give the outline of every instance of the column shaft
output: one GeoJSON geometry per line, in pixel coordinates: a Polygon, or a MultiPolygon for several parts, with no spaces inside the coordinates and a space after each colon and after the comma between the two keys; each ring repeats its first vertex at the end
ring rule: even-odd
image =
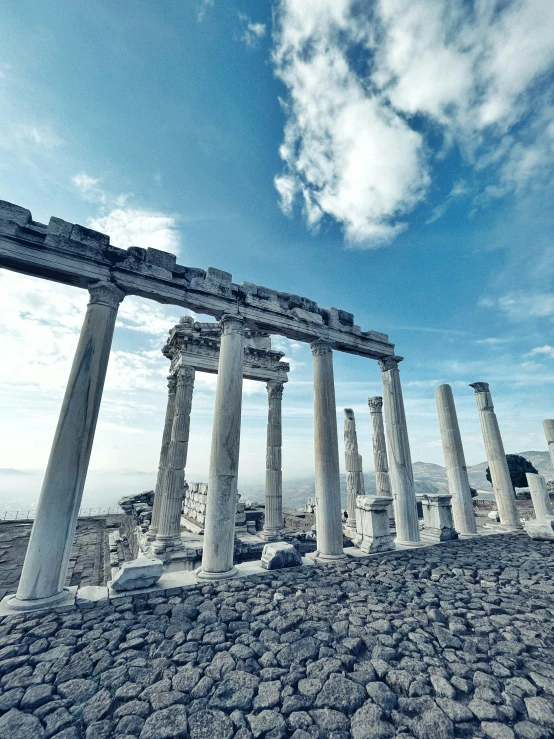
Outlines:
{"type": "Polygon", "coordinates": [[[283,388],[283,382],[267,382],[268,402],[268,411],[266,463],[265,502],[265,518],[262,538],[269,540],[277,540],[283,527],[282,488],[282,415],[281,411],[283,388]]]}
{"type": "Polygon", "coordinates": [[[501,523],[507,526],[521,528],[517,511],[515,494],[510,476],[503,444],[488,383],[478,382],[470,385],[474,389],[491,477],[501,523]]]}
{"type": "Polygon", "coordinates": [[[449,384],[444,384],[437,387],[435,394],[449,490],[452,497],[452,511],[455,529],[461,534],[473,535],[477,533],[476,523],[463,447],[457,417],[452,390],[449,384]]]}
{"type": "Polygon", "coordinates": [[[237,572],[233,565],[234,529],[237,506],[237,482],[240,440],[244,348],[244,320],[239,315],[224,315],[221,321],[222,327],[211,451],[202,565],[197,574],[201,579],[215,579],[234,576],[237,572]]]}
{"type": "Polygon", "coordinates": [[[175,403],[176,385],[176,375],[171,375],[168,379],[168,398],[159,463],[152,513],[152,517],[147,536],[147,541],[153,541],[158,533],[159,515],[167,462],[167,457],[171,436],[175,403]]]}
{"type": "Polygon", "coordinates": [[[344,432],[345,460],[347,491],[347,508],[348,518],[346,526],[351,530],[353,534],[356,532],[356,498],[360,495],[364,495],[362,458],[358,450],[357,436],[354,411],[351,409],[344,409],[344,432]]]}
{"type": "Polygon", "coordinates": [[[554,468],[554,419],[544,419],[543,422],[543,426],[546,438],[551,459],[552,465],[554,468]]]}
{"type": "Polygon", "coordinates": [[[180,533],[180,525],[182,502],[184,491],[184,473],[187,459],[190,424],[190,417],[195,375],[194,369],[188,365],[180,364],[176,371],[176,390],[170,442],[168,448],[159,509],[158,530],[153,548],[157,554],[169,548],[173,550],[182,548],[180,533]]]}
{"type": "Polygon", "coordinates": [[[535,514],[537,520],[553,516],[553,510],[549,495],[544,478],[538,474],[534,473],[526,473],[526,475],[530,491],[535,514]]]}
{"type": "Polygon", "coordinates": [[[384,405],[390,469],[390,482],[395,504],[397,543],[408,545],[419,545],[420,536],[409,443],[402,392],[398,367],[399,357],[387,357],[378,361],[382,371],[384,405]]]}
{"type": "MultiPolygon", "coordinates": [[[[382,412],[383,398],[379,396],[368,398],[368,405],[370,409],[373,437],[373,451],[376,482],[376,494],[380,497],[392,497],[389,474],[389,469],[386,446],[384,425],[382,412]]],[[[389,518],[394,520],[394,499],[393,502],[389,507],[389,518]]]]}
{"type": "Polygon", "coordinates": [[[334,560],[344,558],[341,516],[340,477],[335,393],[334,384],[332,349],[330,344],[319,339],[311,344],[313,361],[314,397],[314,430],[316,521],[318,556],[322,559],[334,560]]]}
{"type": "Polygon", "coordinates": [[[16,597],[11,605],[33,606],[32,600],[40,607],[39,599],[53,601],[66,597],[63,590],[98,417],[118,307],[125,294],[112,283],[101,282],[89,287],[90,298],[75,355],[58,422],[16,597]]]}

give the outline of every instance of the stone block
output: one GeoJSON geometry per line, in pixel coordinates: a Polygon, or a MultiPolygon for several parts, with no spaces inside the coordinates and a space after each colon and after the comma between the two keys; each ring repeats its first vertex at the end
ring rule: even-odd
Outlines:
{"type": "Polygon", "coordinates": [[[546,516],[540,519],[527,521],[524,524],[524,528],[526,532],[532,539],[543,540],[554,540],[554,516],[546,516]]]}
{"type": "Polygon", "coordinates": [[[76,606],[83,608],[94,607],[106,604],[108,603],[108,588],[101,586],[85,586],[78,589],[76,596],[76,606]]]}
{"type": "Polygon", "coordinates": [[[262,567],[269,570],[300,566],[302,563],[300,554],[293,545],[283,542],[274,542],[265,545],[262,553],[261,562],[262,567]]]}
{"type": "Polygon", "coordinates": [[[110,585],[111,589],[118,591],[127,591],[150,587],[154,585],[159,579],[163,573],[163,564],[161,560],[155,559],[146,559],[144,558],[123,563],[121,568],[115,576],[110,585]]]}
{"type": "Polygon", "coordinates": [[[439,494],[428,494],[418,495],[417,499],[422,503],[424,526],[421,536],[429,540],[440,541],[454,540],[458,538],[458,533],[454,528],[451,503],[452,495],[439,494]]]}
{"type": "Polygon", "coordinates": [[[391,550],[395,548],[394,542],[390,534],[388,507],[392,502],[392,498],[384,496],[356,496],[356,535],[353,543],[363,552],[368,553],[391,550]]]}

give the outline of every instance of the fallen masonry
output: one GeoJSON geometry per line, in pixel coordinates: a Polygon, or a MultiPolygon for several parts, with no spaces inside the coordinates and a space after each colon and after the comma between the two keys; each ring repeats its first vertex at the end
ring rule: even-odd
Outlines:
{"type": "Polygon", "coordinates": [[[551,543],[531,540],[525,533],[515,533],[450,541],[433,547],[398,552],[385,557],[269,572],[264,575],[205,583],[164,597],[124,596],[117,604],[8,616],[0,619],[0,736],[70,739],[190,737],[352,739],[399,737],[406,739],[451,739],[455,737],[548,738],[554,730],[554,585],[551,578],[554,550],[551,543]]]}

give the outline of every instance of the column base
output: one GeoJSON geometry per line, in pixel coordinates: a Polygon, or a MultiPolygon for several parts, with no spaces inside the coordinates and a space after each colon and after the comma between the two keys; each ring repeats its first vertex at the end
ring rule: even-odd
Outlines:
{"type": "Polygon", "coordinates": [[[459,536],[459,538],[464,539],[469,539],[474,538],[480,536],[479,532],[471,533],[462,533],[458,532],[459,536]]]}
{"type": "Polygon", "coordinates": [[[334,555],[328,554],[323,554],[318,550],[314,551],[316,552],[308,553],[306,556],[308,559],[319,562],[331,564],[335,562],[339,562],[347,559],[347,555],[343,552],[344,553],[334,555]]]}
{"type": "Polygon", "coordinates": [[[49,597],[33,599],[18,599],[15,594],[5,596],[0,603],[0,616],[9,615],[16,615],[19,613],[47,610],[64,606],[72,606],[75,602],[75,595],[77,587],[70,589],[65,587],[61,592],[49,597]]]}
{"type": "Polygon", "coordinates": [[[256,533],[257,537],[269,542],[275,541],[279,541],[282,537],[283,528],[277,528],[275,529],[265,529],[256,533]]]}
{"type": "Polygon", "coordinates": [[[192,572],[198,580],[205,581],[210,581],[226,579],[237,577],[241,574],[234,565],[231,569],[224,572],[214,572],[214,573],[205,571],[200,567],[192,572]]]}
{"type": "Polygon", "coordinates": [[[155,540],[152,545],[152,551],[156,554],[160,554],[166,552],[167,550],[178,551],[185,548],[184,547],[180,537],[163,537],[157,536],[155,540]]]}
{"type": "Polygon", "coordinates": [[[155,529],[151,529],[149,528],[145,535],[145,541],[149,542],[153,542],[156,540],[157,534],[157,528],[155,529]]]}
{"type": "Polygon", "coordinates": [[[419,541],[415,541],[402,540],[397,538],[394,539],[394,543],[399,546],[415,548],[424,546],[425,542],[419,541]]]}

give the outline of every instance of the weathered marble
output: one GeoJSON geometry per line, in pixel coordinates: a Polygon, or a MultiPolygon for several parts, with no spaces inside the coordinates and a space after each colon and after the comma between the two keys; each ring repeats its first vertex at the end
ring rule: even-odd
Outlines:
{"type": "Polygon", "coordinates": [[[327,341],[316,341],[311,344],[313,363],[314,405],[315,494],[316,506],[317,557],[323,560],[335,560],[344,558],[341,516],[340,477],[337,427],[332,348],[327,341]]]}
{"type": "Polygon", "coordinates": [[[156,559],[150,559],[142,558],[122,563],[121,567],[109,585],[112,590],[121,591],[130,591],[138,589],[150,587],[156,583],[163,574],[163,561],[156,559]]]}
{"type": "Polygon", "coordinates": [[[411,458],[402,392],[398,367],[401,357],[388,357],[378,360],[382,371],[383,392],[390,470],[390,481],[395,503],[396,529],[396,542],[406,546],[419,546],[421,542],[420,537],[411,458]]]}
{"type": "Polygon", "coordinates": [[[268,411],[266,461],[265,496],[265,518],[263,531],[258,535],[269,542],[278,539],[283,527],[282,482],[282,415],[281,411],[283,390],[283,382],[267,382],[268,402],[268,411]]]}
{"type": "Polygon", "coordinates": [[[239,456],[242,400],[244,319],[238,314],[227,314],[221,318],[222,329],[212,437],[202,565],[197,574],[200,579],[218,579],[236,576],[237,572],[233,565],[234,526],[237,501],[237,480],[239,456]]]}
{"type": "Polygon", "coordinates": [[[451,386],[446,383],[436,388],[435,395],[449,491],[452,497],[452,514],[455,527],[459,534],[466,535],[477,535],[477,529],[465,458],[451,386]]]}
{"type": "Polygon", "coordinates": [[[20,609],[38,608],[62,601],[67,597],[64,585],[98,417],[118,307],[124,296],[124,292],[111,282],[99,282],[89,286],[90,297],[65,394],[45,476],[26,556],[16,596],[11,605],[20,609]]]}
{"type": "Polygon", "coordinates": [[[544,419],[543,422],[543,427],[547,442],[551,460],[551,461],[554,468],[554,419],[544,419]]]}
{"type": "Polygon", "coordinates": [[[383,404],[383,398],[378,396],[368,398],[368,403],[372,424],[372,437],[374,462],[376,482],[376,496],[389,497],[393,498],[393,502],[389,506],[389,518],[394,521],[394,500],[390,485],[389,470],[387,454],[382,410],[383,404]]]}
{"type": "Polygon", "coordinates": [[[167,457],[172,431],[175,401],[176,389],[177,384],[176,375],[173,374],[168,377],[168,399],[166,411],[158,471],[156,483],[151,523],[146,537],[148,541],[154,541],[158,532],[160,508],[161,504],[162,494],[165,484],[167,457]]]}
{"type": "Polygon", "coordinates": [[[346,481],[347,489],[347,509],[348,517],[346,525],[346,529],[353,534],[356,532],[356,497],[365,495],[365,488],[363,474],[362,458],[358,450],[358,446],[354,411],[350,409],[344,409],[344,434],[346,481]]]}
{"type": "Polygon", "coordinates": [[[529,487],[536,518],[538,519],[554,515],[552,504],[549,495],[544,477],[535,473],[525,473],[529,487]]]}
{"type": "Polygon", "coordinates": [[[390,533],[388,509],[392,499],[382,496],[357,496],[356,501],[356,515],[357,533],[353,543],[363,552],[368,553],[391,550],[396,547],[390,533]]]}
{"type": "Polygon", "coordinates": [[[417,499],[421,502],[423,511],[424,527],[422,534],[423,539],[430,539],[436,541],[447,541],[458,538],[458,533],[454,526],[453,520],[451,503],[452,495],[436,493],[438,494],[426,494],[418,495],[417,499]]]}
{"type": "Polygon", "coordinates": [[[185,491],[184,486],[184,474],[186,466],[190,428],[190,418],[195,376],[195,370],[189,366],[180,364],[176,370],[176,391],[171,436],[167,453],[163,483],[160,492],[161,501],[159,509],[158,532],[152,548],[157,555],[169,549],[175,551],[183,548],[180,535],[180,525],[183,499],[185,491]]]}
{"type": "Polygon", "coordinates": [[[284,542],[273,542],[265,545],[263,551],[261,559],[261,564],[264,569],[272,570],[290,567],[296,567],[301,566],[302,562],[300,553],[292,544],[284,542]]]}
{"type": "Polygon", "coordinates": [[[488,383],[484,382],[477,382],[469,385],[474,389],[491,477],[501,523],[510,528],[521,528],[517,511],[515,493],[511,480],[499,427],[488,383]]]}

